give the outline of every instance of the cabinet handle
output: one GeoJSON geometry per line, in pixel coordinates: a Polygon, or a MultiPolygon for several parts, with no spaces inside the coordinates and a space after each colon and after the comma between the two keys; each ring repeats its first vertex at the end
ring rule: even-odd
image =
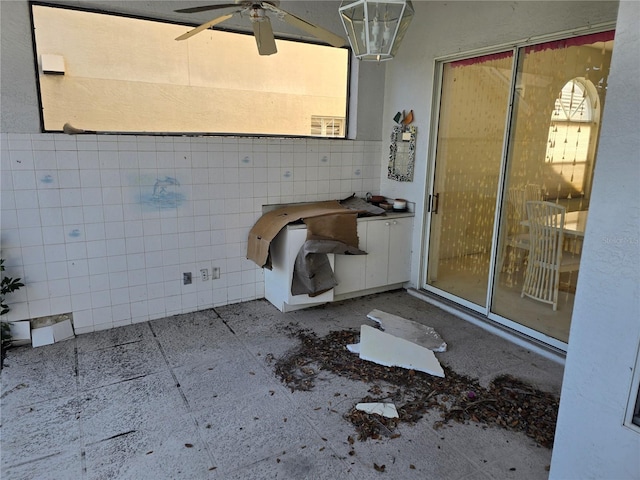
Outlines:
{"type": "Polygon", "coordinates": [[[385,222],[385,226],[389,226],[390,224],[390,222],[385,222]]]}
{"type": "Polygon", "coordinates": [[[398,222],[394,220],[392,223],[393,225],[397,225],[398,223],[398,222]]]}

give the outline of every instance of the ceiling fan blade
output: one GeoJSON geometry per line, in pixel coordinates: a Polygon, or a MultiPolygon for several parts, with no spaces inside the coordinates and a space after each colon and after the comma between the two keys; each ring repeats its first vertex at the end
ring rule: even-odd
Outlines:
{"type": "Polygon", "coordinates": [[[267,2],[262,2],[262,7],[266,9],[274,12],[283,20],[287,23],[314,36],[319,39],[335,47],[342,47],[347,45],[347,41],[343,38],[323,28],[308,22],[307,21],[272,5],[267,2]]]}
{"type": "Polygon", "coordinates": [[[258,49],[260,55],[269,55],[277,53],[277,49],[273,32],[269,18],[265,16],[261,21],[253,22],[253,29],[258,49]]]}
{"type": "Polygon", "coordinates": [[[227,4],[221,4],[204,6],[188,8],[184,9],[174,10],[174,12],[179,13],[195,13],[203,11],[226,8],[237,7],[238,5],[234,3],[227,4]]]}
{"type": "Polygon", "coordinates": [[[229,19],[237,12],[233,12],[233,13],[225,15],[218,17],[195,28],[174,39],[179,41],[187,39],[196,34],[224,21],[229,19]]]}

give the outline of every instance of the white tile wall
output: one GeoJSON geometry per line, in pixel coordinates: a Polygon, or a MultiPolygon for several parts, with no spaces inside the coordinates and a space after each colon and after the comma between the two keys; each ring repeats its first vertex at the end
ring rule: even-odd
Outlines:
{"type": "Polygon", "coordinates": [[[335,199],[380,189],[381,142],[364,142],[336,140],[216,137],[210,138],[36,134],[0,134],[1,219],[0,254],[5,260],[6,274],[24,279],[25,287],[6,298],[11,308],[7,320],[19,320],[72,311],[77,334],[264,297],[263,271],[245,258],[248,232],[262,212],[262,205],[335,199]],[[201,268],[220,267],[221,279],[201,281],[199,272],[201,268]],[[192,271],[193,284],[182,285],[182,272],[192,271]]]}

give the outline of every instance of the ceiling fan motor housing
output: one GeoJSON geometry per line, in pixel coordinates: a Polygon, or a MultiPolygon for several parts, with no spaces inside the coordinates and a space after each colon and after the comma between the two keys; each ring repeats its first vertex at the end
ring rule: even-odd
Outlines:
{"type": "Polygon", "coordinates": [[[250,18],[252,22],[261,22],[265,20],[266,16],[265,10],[258,4],[254,4],[251,8],[249,14],[250,18]]]}

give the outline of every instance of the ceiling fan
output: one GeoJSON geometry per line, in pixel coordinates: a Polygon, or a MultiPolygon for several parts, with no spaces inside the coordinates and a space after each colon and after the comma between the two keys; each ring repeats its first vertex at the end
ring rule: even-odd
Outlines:
{"type": "Polygon", "coordinates": [[[231,12],[215,18],[189,31],[175,39],[179,41],[187,39],[198,33],[225,21],[237,14],[248,15],[251,21],[258,49],[259,55],[270,55],[277,52],[274,36],[270,21],[266,11],[273,13],[281,20],[335,47],[341,47],[346,45],[346,40],[339,36],[325,29],[300,18],[279,8],[280,1],[262,1],[236,0],[235,3],[218,4],[174,10],[178,13],[195,13],[210,10],[236,8],[231,12]]]}

